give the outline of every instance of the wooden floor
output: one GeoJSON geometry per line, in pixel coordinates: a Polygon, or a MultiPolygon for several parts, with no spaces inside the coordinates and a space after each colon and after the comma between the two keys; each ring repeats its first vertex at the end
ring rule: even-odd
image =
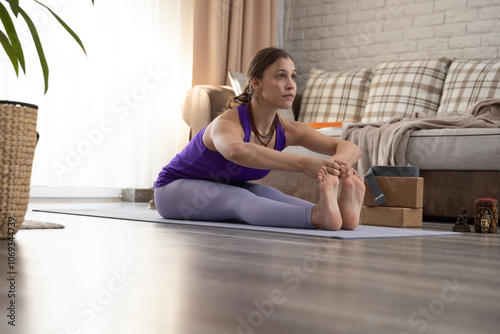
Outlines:
{"type": "MultiPolygon", "coordinates": [[[[287,333],[357,333],[497,333],[500,323],[500,235],[469,234],[460,236],[413,238],[340,240],[253,231],[137,222],[29,212],[26,218],[65,224],[64,230],[21,230],[16,236],[16,327],[8,325],[9,290],[6,240],[0,241],[0,266],[2,273],[0,288],[1,315],[0,333],[45,334],[77,333],[106,334],[170,333],[174,334],[193,333],[287,333]]],[[[30,208],[72,208],[97,204],[55,203],[33,203],[30,208]]],[[[424,229],[451,230],[453,224],[424,223],[424,229]]],[[[106,203],[98,205],[117,206],[138,204],[106,203]]]]}

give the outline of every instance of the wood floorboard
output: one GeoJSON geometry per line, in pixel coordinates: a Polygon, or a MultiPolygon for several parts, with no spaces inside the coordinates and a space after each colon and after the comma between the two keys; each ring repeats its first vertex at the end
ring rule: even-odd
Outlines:
{"type": "MultiPolygon", "coordinates": [[[[462,236],[342,240],[245,230],[149,223],[31,212],[26,218],[65,224],[64,230],[21,230],[16,236],[16,327],[8,326],[7,241],[0,241],[0,265],[3,277],[0,283],[1,320],[0,333],[46,334],[77,333],[85,334],[116,333],[219,333],[265,333],[354,333],[497,333],[500,325],[500,240],[498,235],[466,234],[462,236]]],[[[85,203],[34,203],[29,208],[66,207],[85,206],[85,203]]],[[[451,230],[453,224],[425,222],[424,229],[451,230]]],[[[133,203],[103,203],[102,206],[122,207],[133,203]]]]}

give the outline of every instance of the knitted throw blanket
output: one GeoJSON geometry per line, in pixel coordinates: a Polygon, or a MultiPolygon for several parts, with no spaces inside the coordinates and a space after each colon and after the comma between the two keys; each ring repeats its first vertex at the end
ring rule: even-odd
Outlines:
{"type": "Polygon", "coordinates": [[[439,114],[432,117],[423,117],[417,114],[410,118],[404,118],[395,117],[385,122],[363,123],[353,123],[348,125],[341,135],[341,139],[347,140],[356,144],[362,149],[363,155],[358,162],[356,167],[360,175],[364,175],[372,165],[405,165],[408,140],[412,132],[416,130],[425,129],[462,128],[500,128],[500,99],[496,98],[481,101],[471,106],[461,113],[456,112],[439,114]]]}

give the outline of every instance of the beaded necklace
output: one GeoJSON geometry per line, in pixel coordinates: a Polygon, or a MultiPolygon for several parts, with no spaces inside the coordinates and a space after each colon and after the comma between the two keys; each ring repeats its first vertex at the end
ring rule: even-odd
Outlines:
{"type": "Polygon", "coordinates": [[[272,139],[276,128],[276,125],[278,116],[277,113],[271,125],[271,128],[268,134],[264,135],[260,134],[256,128],[251,107],[251,103],[250,102],[247,104],[247,108],[250,120],[252,132],[254,133],[256,138],[260,143],[266,147],[268,146],[272,139]],[[263,142],[260,138],[267,139],[268,139],[267,142],[263,142]]]}

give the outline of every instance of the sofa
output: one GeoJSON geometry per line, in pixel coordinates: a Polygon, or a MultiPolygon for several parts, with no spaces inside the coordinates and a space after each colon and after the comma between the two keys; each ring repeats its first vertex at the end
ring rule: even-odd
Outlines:
{"type": "MultiPolygon", "coordinates": [[[[355,142],[363,149],[363,156],[355,167],[362,176],[371,165],[417,165],[424,180],[423,216],[455,221],[462,207],[466,208],[469,219],[474,215],[475,200],[479,198],[492,198],[500,200],[500,99],[500,61],[452,60],[444,57],[437,59],[397,60],[381,62],[370,68],[341,71],[327,71],[315,68],[310,71],[303,94],[298,94],[291,110],[281,111],[285,117],[313,125],[326,121],[326,127],[316,129],[324,134],[355,142]],[[403,125],[406,130],[402,136],[393,130],[403,125]]],[[[190,127],[192,136],[203,128],[223,110],[226,102],[235,95],[244,83],[240,82],[239,88],[229,73],[234,86],[197,85],[187,92],[182,109],[182,117],[190,127]]],[[[317,203],[319,193],[316,181],[302,174],[283,171],[272,171],[267,177],[256,182],[274,187],[287,194],[317,203]]],[[[285,152],[309,156],[321,156],[301,147],[286,147],[285,152]]]]}

